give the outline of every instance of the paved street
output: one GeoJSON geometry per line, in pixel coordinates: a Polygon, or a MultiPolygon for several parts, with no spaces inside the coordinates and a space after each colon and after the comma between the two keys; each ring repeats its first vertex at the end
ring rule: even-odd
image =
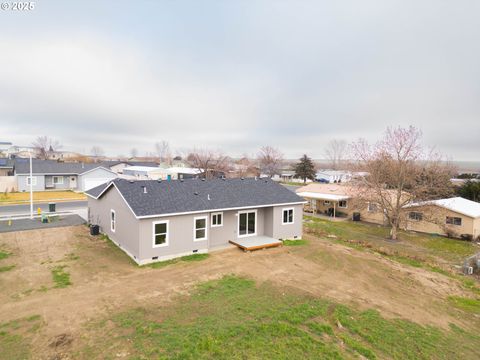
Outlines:
{"type": "MultiPolygon", "coordinates": [[[[77,201],[56,202],[56,212],[63,213],[69,212],[76,214],[83,218],[84,220],[88,220],[87,202],[86,200],[77,201]]],[[[30,204],[23,204],[21,205],[10,205],[0,206],[0,218],[4,218],[12,216],[24,216],[30,213],[30,204]]],[[[34,213],[37,214],[37,210],[40,206],[43,212],[48,212],[48,202],[38,202],[34,204],[34,213]]]]}
{"type": "MultiPolygon", "coordinates": [[[[23,204],[21,205],[0,205],[0,216],[29,213],[30,209],[30,204],[23,204]]],[[[83,200],[79,201],[57,202],[56,205],[56,211],[62,212],[65,211],[70,211],[86,209],[87,205],[87,200],[83,200]]],[[[43,212],[48,211],[48,202],[34,203],[34,208],[35,214],[39,206],[43,212]]]]}

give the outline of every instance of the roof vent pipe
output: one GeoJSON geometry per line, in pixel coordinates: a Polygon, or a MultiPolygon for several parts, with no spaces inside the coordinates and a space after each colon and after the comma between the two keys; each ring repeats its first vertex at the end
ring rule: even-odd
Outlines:
{"type": "Polygon", "coordinates": [[[147,190],[146,186],[142,186],[143,190],[143,193],[146,194],[147,194],[147,190]]]}
{"type": "Polygon", "coordinates": [[[211,194],[207,194],[207,200],[210,201],[211,200],[210,195],[211,194]]]}

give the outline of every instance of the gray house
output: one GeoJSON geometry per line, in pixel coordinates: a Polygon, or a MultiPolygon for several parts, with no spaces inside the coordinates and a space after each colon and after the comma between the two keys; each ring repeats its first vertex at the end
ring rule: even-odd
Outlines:
{"type": "Polygon", "coordinates": [[[30,166],[29,159],[21,158],[15,160],[15,167],[14,171],[17,178],[17,185],[18,191],[30,191],[30,181],[32,183],[34,191],[57,190],[66,190],[85,191],[112,180],[118,177],[114,172],[97,164],[71,163],[60,162],[53,160],[46,160],[32,159],[32,179],[30,179],[30,166]]]}
{"type": "Polygon", "coordinates": [[[105,185],[99,186],[86,192],[88,198],[89,222],[95,225],[139,264],[163,260],[195,253],[204,253],[210,250],[228,246],[229,242],[251,241],[268,239],[278,243],[278,239],[293,239],[302,237],[302,216],[304,200],[291,191],[269,179],[214,179],[210,180],[192,179],[164,181],[150,180],[131,181],[123,179],[116,179],[105,185]]]}

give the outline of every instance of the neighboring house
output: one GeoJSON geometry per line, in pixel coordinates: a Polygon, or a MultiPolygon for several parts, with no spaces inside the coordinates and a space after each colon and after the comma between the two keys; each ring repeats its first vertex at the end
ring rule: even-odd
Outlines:
{"type": "Polygon", "coordinates": [[[445,235],[453,237],[460,237],[476,239],[480,237],[480,203],[458,197],[444,199],[415,203],[407,206],[409,210],[406,227],[406,229],[415,231],[445,235]]]}
{"type": "MultiPolygon", "coordinates": [[[[279,175],[277,174],[273,176],[272,175],[272,180],[277,181],[283,182],[287,182],[304,183],[304,180],[295,176],[295,171],[285,170],[283,170],[279,175]]],[[[312,180],[308,179],[305,181],[308,183],[312,182],[312,180]]]]}
{"type": "Polygon", "coordinates": [[[316,174],[315,180],[319,182],[328,183],[344,183],[349,181],[353,178],[351,172],[347,171],[333,170],[319,170],[316,174]]]}
{"type": "Polygon", "coordinates": [[[30,164],[29,159],[15,159],[15,174],[17,178],[17,187],[18,191],[26,191],[30,190],[30,181],[34,191],[57,190],[66,190],[85,191],[92,188],[107,182],[117,177],[115,173],[97,164],[71,163],[60,162],[52,160],[44,160],[32,159],[32,179],[30,179],[30,164]]]}
{"type": "Polygon", "coordinates": [[[379,224],[385,224],[385,219],[383,211],[374,200],[366,201],[364,196],[359,196],[359,190],[357,187],[344,184],[324,184],[314,183],[302,187],[296,190],[296,194],[308,201],[305,207],[305,211],[310,213],[323,215],[334,218],[340,217],[349,218],[353,218],[353,213],[359,213],[360,217],[358,220],[379,224]]]}
{"type": "Polygon", "coordinates": [[[195,253],[204,253],[216,248],[226,247],[230,241],[255,240],[259,238],[284,239],[300,238],[302,234],[302,208],[305,201],[291,191],[269,179],[214,179],[210,180],[194,179],[165,181],[151,180],[130,181],[123,179],[117,179],[88,191],[89,223],[100,226],[101,232],[105,234],[138,263],[143,264],[195,253]]]}
{"type": "Polygon", "coordinates": [[[175,167],[163,168],[159,167],[139,166],[128,166],[123,169],[123,174],[125,179],[158,180],[173,180],[182,179],[197,178],[202,172],[198,169],[183,167],[175,167]]]}
{"type": "Polygon", "coordinates": [[[160,170],[161,169],[157,167],[143,166],[126,166],[128,167],[124,167],[122,172],[124,176],[125,175],[133,177],[140,179],[154,179],[153,177],[156,171],[160,170]]]}
{"type": "Polygon", "coordinates": [[[109,160],[101,162],[101,166],[105,167],[118,174],[122,174],[123,173],[123,169],[130,166],[141,166],[154,167],[158,167],[158,164],[155,162],[130,161],[116,161],[109,160]]]}
{"type": "Polygon", "coordinates": [[[12,176],[14,167],[13,160],[6,158],[0,158],[0,176],[12,176]]]}

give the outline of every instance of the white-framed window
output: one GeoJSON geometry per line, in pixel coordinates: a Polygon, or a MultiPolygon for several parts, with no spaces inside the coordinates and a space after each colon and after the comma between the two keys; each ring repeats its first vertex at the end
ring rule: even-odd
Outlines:
{"type": "Polygon", "coordinates": [[[202,216],[198,217],[194,217],[194,241],[199,241],[208,239],[207,238],[207,226],[208,216],[202,216]]]}
{"type": "Polygon", "coordinates": [[[26,179],[26,185],[29,186],[32,184],[32,186],[36,186],[37,184],[37,177],[32,177],[28,176],[26,179]]]}
{"type": "Polygon", "coordinates": [[[218,227],[223,226],[223,213],[221,212],[217,212],[219,213],[212,213],[211,218],[211,227],[218,227]]]}
{"type": "Polygon", "coordinates": [[[418,221],[422,221],[423,219],[423,214],[420,212],[409,212],[409,219],[411,220],[418,221]]]}
{"type": "Polygon", "coordinates": [[[294,209],[292,208],[287,208],[282,210],[282,223],[283,225],[288,224],[293,224],[294,222],[294,209]]]}
{"type": "Polygon", "coordinates": [[[238,237],[256,236],[257,220],[257,210],[250,210],[248,211],[242,211],[238,212],[238,237]]]}
{"type": "Polygon", "coordinates": [[[63,184],[64,180],[63,176],[53,176],[53,184],[57,185],[58,184],[63,184]]]}
{"type": "Polygon", "coordinates": [[[115,210],[111,209],[110,214],[111,231],[114,232],[115,232],[116,228],[116,214],[115,210]]]}
{"type": "Polygon", "coordinates": [[[460,226],[462,225],[462,218],[458,217],[451,217],[447,216],[446,219],[446,224],[460,226]]]}
{"type": "Polygon", "coordinates": [[[378,204],[373,202],[368,202],[367,209],[368,212],[378,212],[378,204]]]}
{"type": "Polygon", "coordinates": [[[347,208],[347,202],[346,200],[342,200],[338,202],[338,207],[341,208],[347,208]]]}
{"type": "Polygon", "coordinates": [[[332,203],[328,200],[324,200],[323,203],[326,207],[327,206],[331,204],[332,203]]]}
{"type": "Polygon", "coordinates": [[[168,233],[169,221],[167,220],[162,220],[164,221],[160,221],[154,222],[152,223],[153,229],[152,231],[153,235],[153,247],[161,247],[168,246],[169,242],[169,231],[168,233]]]}

